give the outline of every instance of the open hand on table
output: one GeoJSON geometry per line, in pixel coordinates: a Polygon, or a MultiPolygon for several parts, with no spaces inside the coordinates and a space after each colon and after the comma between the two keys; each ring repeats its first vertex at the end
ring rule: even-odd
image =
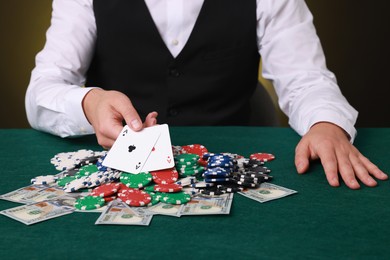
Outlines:
{"type": "Polygon", "coordinates": [[[339,174],[347,186],[352,189],[356,189],[360,188],[359,181],[368,186],[373,187],[377,185],[376,181],[373,177],[380,180],[385,180],[389,177],[367,158],[360,153],[356,147],[351,144],[347,135],[341,128],[331,123],[322,122],[314,125],[307,134],[303,136],[301,140],[298,144],[295,151],[295,165],[299,174],[305,173],[308,169],[310,160],[320,159],[325,171],[326,177],[330,185],[335,187],[340,185],[339,180],[339,174]]]}

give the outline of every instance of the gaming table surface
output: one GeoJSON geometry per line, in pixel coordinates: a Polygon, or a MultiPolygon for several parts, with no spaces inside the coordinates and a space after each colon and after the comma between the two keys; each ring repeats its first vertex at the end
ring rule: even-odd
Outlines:
{"type": "MultiPolygon", "coordinates": [[[[157,259],[223,259],[319,259],[324,258],[341,259],[389,259],[390,252],[390,181],[378,181],[378,187],[372,188],[363,186],[358,190],[351,190],[343,184],[335,189],[328,185],[320,162],[313,162],[305,175],[297,175],[294,165],[294,149],[300,138],[291,128],[247,127],[170,127],[172,145],[202,144],[211,152],[226,152],[237,153],[247,157],[254,152],[267,152],[275,155],[276,159],[265,164],[272,170],[272,183],[298,191],[297,194],[265,203],[260,203],[235,193],[230,215],[187,216],[177,217],[155,215],[149,226],[94,225],[100,213],[74,213],[28,226],[0,214],[0,259],[7,259],[157,259]]],[[[57,173],[49,161],[55,154],[83,149],[101,150],[94,136],[64,139],[30,129],[1,129],[0,134],[0,195],[28,185],[32,177],[57,173]]],[[[389,150],[390,146],[390,128],[363,128],[358,130],[355,146],[386,173],[390,172],[389,150]]],[[[21,204],[0,200],[0,211],[21,205],[21,204]]]]}

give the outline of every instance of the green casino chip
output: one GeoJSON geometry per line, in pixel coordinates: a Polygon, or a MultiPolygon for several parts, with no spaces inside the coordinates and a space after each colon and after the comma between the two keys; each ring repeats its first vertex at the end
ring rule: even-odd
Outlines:
{"type": "Polygon", "coordinates": [[[157,192],[158,193],[149,191],[143,190],[151,196],[151,201],[148,205],[150,206],[158,204],[160,201],[160,197],[162,196],[161,193],[157,192]]]}
{"type": "Polygon", "coordinates": [[[96,209],[102,207],[105,203],[105,199],[99,196],[84,196],[86,197],[82,197],[76,200],[75,207],[80,210],[91,210],[96,209]]]}
{"type": "Polygon", "coordinates": [[[175,162],[179,163],[192,162],[197,162],[199,159],[200,158],[199,155],[195,154],[180,154],[174,157],[175,161],[175,162]]]}
{"type": "Polygon", "coordinates": [[[86,165],[82,166],[76,174],[79,177],[88,176],[94,173],[99,171],[96,165],[92,164],[93,165],[86,165]]]}
{"type": "Polygon", "coordinates": [[[58,186],[64,187],[67,183],[69,183],[77,178],[73,176],[66,176],[62,178],[57,181],[58,186]]]}
{"type": "Polygon", "coordinates": [[[194,169],[190,169],[188,170],[184,169],[179,171],[179,174],[186,177],[188,176],[192,176],[203,173],[205,169],[204,167],[200,166],[194,169]]]}
{"type": "Polygon", "coordinates": [[[120,181],[128,187],[133,188],[141,188],[147,186],[152,180],[152,175],[148,172],[142,172],[138,174],[124,173],[123,172],[120,178],[120,181]]]}
{"type": "Polygon", "coordinates": [[[152,184],[152,185],[145,186],[144,189],[145,192],[154,192],[154,186],[156,186],[156,184],[152,184]]]}
{"type": "Polygon", "coordinates": [[[190,201],[191,200],[191,196],[189,194],[182,192],[178,192],[176,193],[164,193],[160,199],[161,202],[165,202],[166,203],[175,205],[184,204],[190,201]]]}

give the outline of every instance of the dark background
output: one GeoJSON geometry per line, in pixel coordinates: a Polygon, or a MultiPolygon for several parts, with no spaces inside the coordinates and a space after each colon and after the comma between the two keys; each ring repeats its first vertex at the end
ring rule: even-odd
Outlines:
{"type": "MultiPolygon", "coordinates": [[[[366,1],[360,0],[351,1],[343,0],[306,0],[314,16],[314,22],[323,45],[329,69],[335,73],[342,91],[349,101],[359,112],[358,127],[390,127],[390,109],[388,94],[390,85],[388,77],[390,67],[388,63],[390,59],[389,50],[390,43],[388,39],[390,21],[389,16],[389,2],[385,0],[366,1]]],[[[45,41],[45,33],[50,23],[51,7],[52,0],[41,0],[37,1],[25,0],[0,0],[0,98],[0,128],[22,128],[29,127],[26,118],[24,107],[24,96],[34,64],[34,58],[38,51],[42,49],[45,41]]]]}

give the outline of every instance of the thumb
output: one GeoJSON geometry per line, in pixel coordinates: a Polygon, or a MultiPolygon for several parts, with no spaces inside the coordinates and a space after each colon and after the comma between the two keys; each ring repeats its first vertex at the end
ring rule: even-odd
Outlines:
{"type": "Polygon", "coordinates": [[[310,152],[309,143],[302,139],[298,144],[295,151],[295,165],[298,173],[301,174],[305,173],[308,169],[309,168],[309,164],[310,152]]]}
{"type": "Polygon", "coordinates": [[[139,115],[138,114],[131,101],[126,97],[128,96],[124,96],[124,98],[120,99],[117,104],[116,107],[117,112],[120,113],[128,126],[135,131],[140,131],[143,127],[143,125],[139,115]]]}

